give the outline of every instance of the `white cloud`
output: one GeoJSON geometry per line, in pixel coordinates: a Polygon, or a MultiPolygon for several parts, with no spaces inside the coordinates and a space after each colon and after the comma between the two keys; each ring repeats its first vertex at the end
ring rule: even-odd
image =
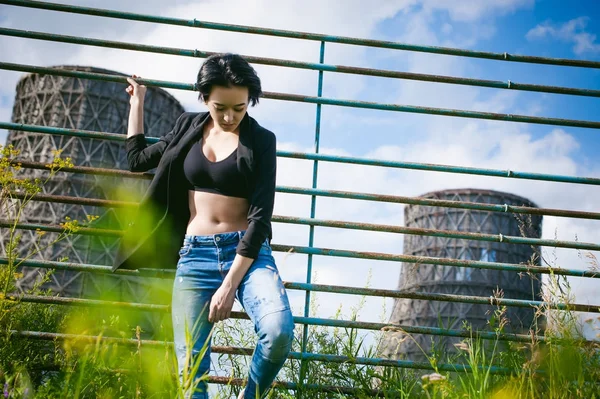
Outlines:
{"type": "Polygon", "coordinates": [[[525,37],[530,40],[542,39],[548,37],[556,39],[573,44],[573,50],[575,54],[580,55],[587,53],[596,53],[600,52],[600,43],[596,43],[597,36],[585,31],[589,20],[589,17],[580,17],[568,21],[560,25],[553,24],[551,21],[547,21],[529,30],[525,37]]]}

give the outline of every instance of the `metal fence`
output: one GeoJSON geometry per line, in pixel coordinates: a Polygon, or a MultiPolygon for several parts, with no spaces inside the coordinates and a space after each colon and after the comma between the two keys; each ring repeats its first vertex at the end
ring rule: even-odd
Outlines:
{"type": "MultiPolygon", "coordinates": [[[[332,43],[477,58],[509,62],[528,63],[599,69],[600,62],[526,56],[426,46],[207,22],[195,19],[189,20],[24,0],[0,0],[0,4],[161,24],[308,40],[320,42],[320,63],[312,63],[243,55],[250,63],[318,71],[317,96],[304,96],[287,93],[265,92],[264,96],[269,99],[317,104],[313,153],[277,151],[279,157],[313,161],[312,188],[277,186],[277,192],[311,197],[310,218],[303,218],[274,215],[273,222],[309,226],[308,246],[273,244],[273,251],[293,252],[308,255],[306,280],[284,282],[288,289],[305,291],[304,312],[295,316],[295,322],[303,326],[301,352],[293,352],[290,357],[304,361],[342,362],[430,370],[433,366],[428,362],[339,356],[309,353],[306,348],[309,326],[327,326],[373,330],[380,330],[392,327],[413,334],[426,334],[459,337],[472,337],[472,332],[461,330],[310,317],[311,292],[321,292],[393,298],[404,298],[521,307],[544,306],[550,309],[579,311],[600,313],[599,306],[581,304],[547,303],[542,301],[412,292],[313,284],[313,255],[366,259],[524,272],[539,275],[549,274],[593,278],[600,278],[597,271],[467,260],[420,257],[399,254],[364,252],[342,249],[319,248],[314,246],[315,226],[428,236],[598,251],[600,244],[579,242],[415,228],[387,225],[315,219],[317,197],[328,197],[391,203],[423,205],[531,215],[546,215],[584,219],[600,219],[600,213],[569,210],[466,202],[319,189],[317,182],[320,162],[329,162],[426,171],[589,185],[600,185],[600,178],[522,172],[518,171],[379,160],[320,154],[321,106],[326,105],[513,122],[600,129],[600,122],[497,113],[356,101],[322,97],[324,72],[339,73],[493,88],[579,96],[600,97],[600,90],[595,90],[423,74],[324,64],[326,44],[332,43]]],[[[207,51],[145,45],[14,29],[0,28],[0,35],[48,41],[191,57],[204,58],[213,53],[207,51]]],[[[116,307],[169,313],[169,306],[137,303],[118,303],[86,299],[30,296],[24,295],[22,301],[80,306],[116,307]]],[[[124,142],[125,136],[108,132],[96,132],[0,122],[0,128],[38,133],[124,142]]],[[[15,71],[125,83],[125,77],[104,74],[0,62],[0,69],[15,71]]],[[[135,207],[136,203],[50,195],[36,195],[35,200],[108,207],[135,207]]],[[[28,260],[23,266],[104,273],[110,273],[110,267],[77,263],[28,260]]],[[[60,173],[76,173],[146,179],[151,179],[152,175],[116,170],[86,167],[63,168],[60,173]]],[[[532,335],[481,331],[474,334],[482,339],[531,342],[532,335]]],[[[147,79],[139,79],[144,85],[191,91],[196,90],[195,84],[147,79]]],[[[18,335],[34,339],[70,339],[67,334],[27,331],[14,332],[18,335]]],[[[140,271],[118,270],[117,274],[173,278],[173,270],[140,271]]],[[[20,223],[16,228],[56,232],[62,229],[58,226],[29,223],[20,223]]],[[[77,233],[120,237],[121,231],[84,228],[77,233]]],[[[247,355],[251,352],[246,348],[214,347],[213,352],[247,355]]],[[[438,370],[469,371],[467,366],[459,364],[440,364],[438,370]]],[[[336,390],[351,394],[353,389],[318,386],[304,386],[309,389],[336,390]]],[[[23,161],[23,168],[49,169],[42,163],[23,161]]],[[[165,345],[164,341],[143,341],[144,345],[165,345]]],[[[229,379],[212,377],[211,382],[230,383],[229,379]]],[[[113,339],[124,344],[137,344],[137,340],[113,339]]],[[[506,373],[511,371],[496,366],[491,372],[506,373]]],[[[282,387],[296,389],[295,383],[279,383],[282,387]]],[[[246,318],[245,314],[234,312],[233,318],[246,318]]],[[[4,219],[0,226],[6,229],[10,225],[4,219]]],[[[544,342],[545,336],[533,337],[544,342]]],[[[150,144],[158,139],[148,138],[150,144]]],[[[0,262],[6,264],[5,257],[0,262]]]]}

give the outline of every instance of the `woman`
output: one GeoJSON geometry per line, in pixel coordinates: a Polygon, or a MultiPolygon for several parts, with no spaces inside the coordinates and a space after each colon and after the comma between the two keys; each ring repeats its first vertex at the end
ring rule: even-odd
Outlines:
{"type": "MultiPolygon", "coordinates": [[[[177,266],[172,299],[174,338],[180,378],[199,360],[200,364],[196,379],[208,372],[210,364],[210,335],[213,323],[228,319],[236,296],[254,324],[258,339],[249,370],[248,383],[240,398],[256,398],[264,395],[282,366],[291,348],[294,325],[287,296],[272,256],[270,245],[276,170],[275,134],[261,127],[247,112],[248,105],[256,105],[262,93],[260,80],[251,66],[239,55],[226,54],[210,56],[201,67],[197,79],[199,98],[208,108],[208,113],[185,113],[177,120],[174,129],[152,145],[146,146],[143,130],[143,105],[146,88],[129,77],[130,112],[126,148],[130,171],[142,171],[157,168],[147,193],[139,208],[147,223],[128,230],[137,233],[138,239],[124,239],[113,269],[149,267],[165,268],[177,266]],[[192,331],[192,348],[186,347],[185,328],[192,331]],[[209,348],[201,359],[197,358],[206,344],[209,348]],[[192,354],[190,362],[185,362],[188,350],[192,354]],[[179,260],[172,260],[178,249],[179,260]]],[[[191,398],[208,398],[206,383],[202,382],[191,398]]]]}

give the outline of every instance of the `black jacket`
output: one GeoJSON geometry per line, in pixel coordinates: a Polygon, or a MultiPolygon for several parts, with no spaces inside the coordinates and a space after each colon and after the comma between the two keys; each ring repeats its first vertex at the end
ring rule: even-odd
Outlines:
{"type": "MultiPolygon", "coordinates": [[[[210,119],[209,113],[187,113],[179,117],[173,129],[153,145],[147,146],[144,134],[129,137],[125,143],[130,171],[141,172],[156,168],[155,174],[145,195],[140,204],[138,214],[135,221],[125,233],[120,245],[112,270],[120,268],[128,269],[149,268],[167,269],[176,267],[178,250],[182,243],[190,216],[188,200],[188,190],[182,170],[183,161],[192,143],[202,137],[205,122],[210,119]]],[[[261,126],[247,114],[240,124],[239,143],[237,151],[237,166],[247,180],[252,193],[249,199],[248,228],[236,251],[240,255],[252,258],[256,258],[263,242],[268,238],[272,238],[271,220],[274,202],[276,169],[276,139],[274,134],[261,126]]]]}

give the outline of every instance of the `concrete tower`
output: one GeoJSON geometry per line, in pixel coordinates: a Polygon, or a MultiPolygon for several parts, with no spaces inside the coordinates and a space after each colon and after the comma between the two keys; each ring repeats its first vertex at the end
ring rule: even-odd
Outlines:
{"type": "MultiPolygon", "coordinates": [[[[129,109],[129,99],[124,84],[67,77],[33,74],[26,74],[18,83],[11,122],[56,127],[126,134],[129,109]]],[[[70,157],[76,166],[128,169],[123,142],[17,131],[9,131],[7,142],[20,151],[19,159],[45,163],[52,162],[54,150],[62,150],[61,157],[70,157]]],[[[48,233],[40,239],[35,231],[22,230],[23,237],[18,248],[21,256],[37,251],[33,259],[57,261],[66,257],[71,262],[99,265],[112,265],[119,238],[84,235],[73,235],[46,249],[45,245],[55,239],[57,233],[48,233]]],[[[155,295],[145,279],[68,271],[56,271],[45,286],[61,296],[76,297],[100,297],[111,291],[113,298],[138,302],[152,302],[155,295]]],[[[86,220],[88,215],[99,216],[95,228],[124,229],[129,221],[115,208],[52,202],[32,201],[25,209],[21,222],[30,223],[58,224],[65,221],[66,216],[78,220],[86,220]]],[[[43,193],[83,198],[116,199],[112,189],[125,183],[127,189],[141,193],[147,186],[148,180],[131,179],[85,174],[59,172],[43,188],[43,193]]],[[[185,110],[175,98],[162,89],[148,88],[146,96],[144,130],[147,136],[160,136],[171,130],[177,118],[185,110]]],[[[19,287],[25,289],[32,286],[41,269],[24,267],[19,287]]],[[[115,72],[92,67],[60,66],[61,69],[108,74],[123,75],[115,72]]],[[[23,168],[20,177],[48,177],[48,171],[23,168]]],[[[8,237],[8,229],[0,229],[0,244],[4,247],[8,237]]]]}
{"type": "MultiPolygon", "coordinates": [[[[438,293],[490,297],[500,288],[506,298],[540,300],[541,282],[538,276],[508,271],[423,264],[403,263],[398,289],[402,291],[425,293],[438,293]]],[[[408,227],[530,237],[540,238],[542,217],[507,213],[413,205],[405,207],[405,223],[408,227]]],[[[405,235],[404,253],[408,255],[519,264],[532,262],[539,265],[538,249],[525,245],[425,236],[405,235]]],[[[452,302],[430,301],[406,299],[396,299],[390,322],[413,326],[423,326],[462,329],[465,320],[476,330],[489,329],[488,322],[493,315],[494,306],[452,302]]],[[[391,332],[386,335],[380,350],[385,357],[396,358],[420,359],[431,350],[432,342],[448,351],[455,350],[454,346],[460,339],[440,336],[416,335],[411,338],[400,332],[391,332]]],[[[458,189],[439,191],[426,194],[421,198],[533,207],[537,206],[523,197],[497,191],[474,189],[458,189]]],[[[509,307],[506,316],[509,321],[506,330],[511,331],[528,331],[534,321],[534,309],[509,307]]]]}

